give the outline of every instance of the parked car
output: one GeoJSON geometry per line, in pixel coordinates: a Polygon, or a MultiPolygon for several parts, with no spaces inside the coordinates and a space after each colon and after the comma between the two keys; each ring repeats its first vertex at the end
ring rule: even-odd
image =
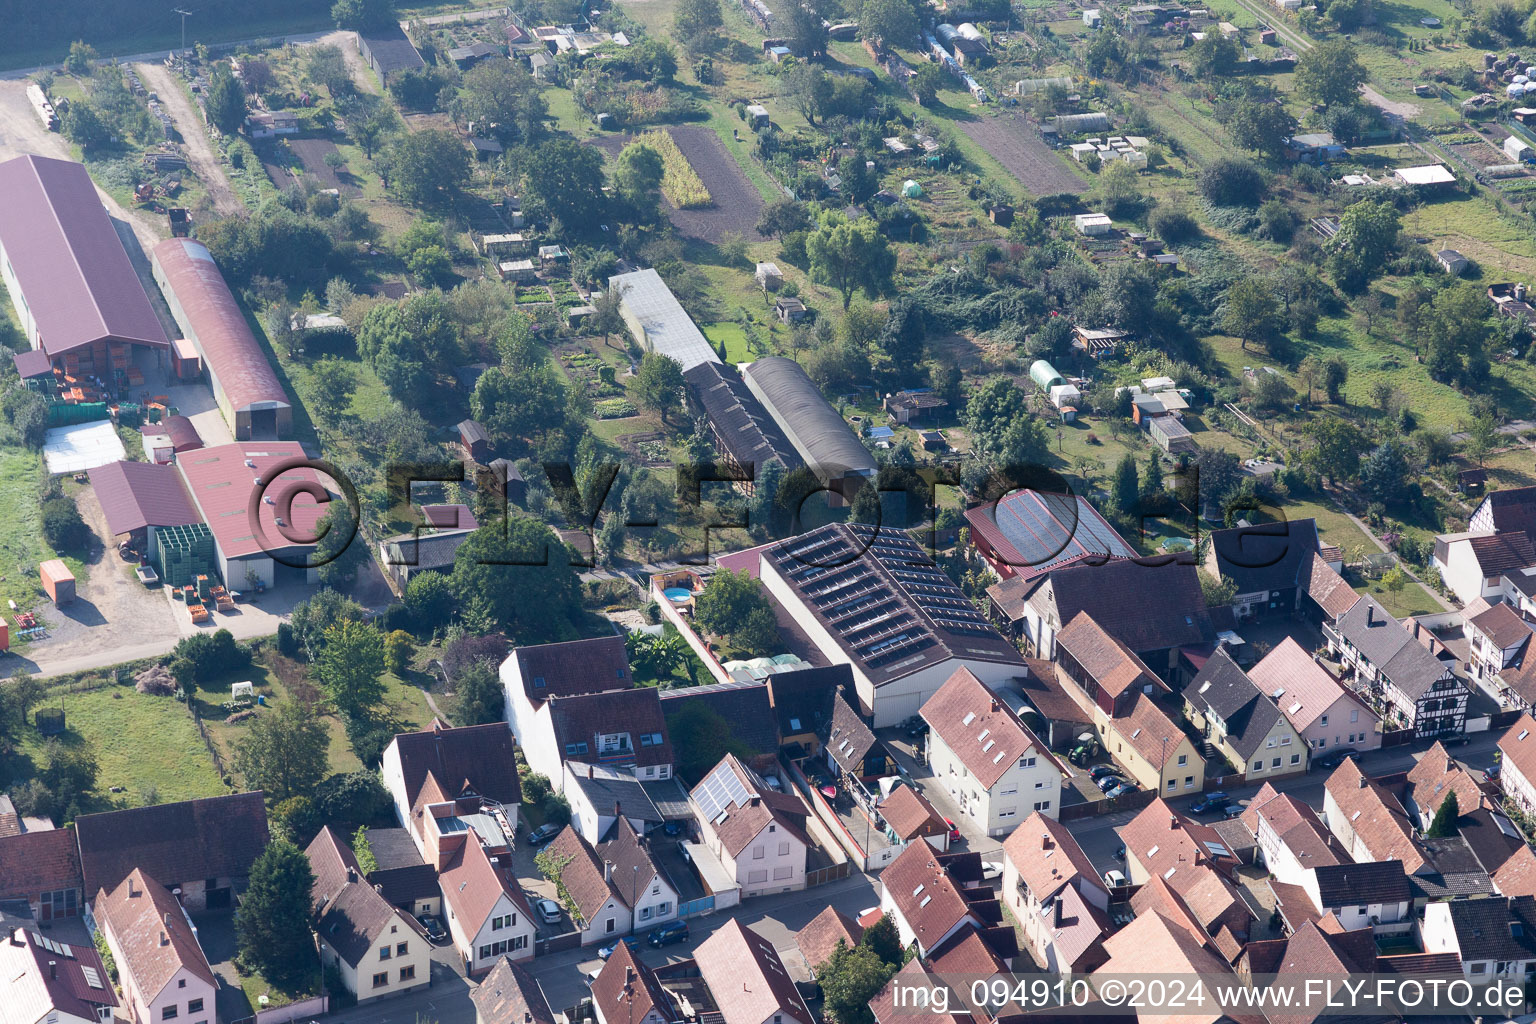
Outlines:
{"type": "Polygon", "coordinates": [[[1224,792],[1217,791],[1208,793],[1191,805],[1190,812],[1196,814],[1202,814],[1215,811],[1224,808],[1231,800],[1224,792]]]}
{"type": "Polygon", "coordinates": [[[437,945],[447,942],[449,936],[440,920],[433,915],[418,915],[418,920],[430,941],[437,945]]]}
{"type": "Polygon", "coordinates": [[[1313,764],[1320,768],[1331,769],[1339,767],[1345,759],[1354,760],[1358,758],[1358,752],[1352,748],[1340,747],[1326,752],[1319,757],[1313,759],[1313,764]]]}
{"type": "Polygon", "coordinates": [[[929,727],[926,721],[919,716],[915,715],[905,720],[901,727],[905,735],[912,738],[920,737],[929,731],[929,727]]]}
{"type": "Polygon", "coordinates": [[[538,899],[534,905],[536,911],[544,922],[548,924],[556,924],[561,920],[562,908],[557,902],[549,899],[538,899]]]}
{"type": "Polygon", "coordinates": [[[554,839],[563,830],[563,826],[550,823],[546,823],[529,832],[525,839],[530,845],[541,845],[554,839]]]}
{"type": "Polygon", "coordinates": [[[1231,819],[1239,817],[1244,813],[1245,808],[1238,804],[1229,804],[1223,810],[1224,818],[1231,819]]]}
{"type": "Polygon", "coordinates": [[[687,923],[682,921],[672,921],[659,926],[652,930],[647,937],[647,943],[652,949],[675,943],[688,941],[689,935],[689,929],[687,923]]]}
{"type": "Polygon", "coordinates": [[[1117,869],[1112,869],[1105,872],[1103,876],[1105,883],[1112,889],[1120,888],[1127,884],[1127,880],[1125,874],[1117,869]]]}
{"type": "Polygon", "coordinates": [[[1115,859],[1125,861],[1126,853],[1126,846],[1122,843],[1117,848],[1114,854],[1115,859]]]}
{"type": "Polygon", "coordinates": [[[1123,782],[1111,789],[1105,794],[1107,798],[1113,799],[1127,794],[1136,792],[1138,787],[1131,783],[1123,782]]]}
{"type": "Polygon", "coordinates": [[[1501,765],[1496,762],[1483,770],[1482,776],[1485,781],[1492,782],[1497,781],[1500,777],[1501,769],[1501,765]]]}
{"type": "Polygon", "coordinates": [[[960,831],[953,821],[946,818],[945,823],[949,830],[948,839],[949,843],[955,843],[961,841],[961,835],[960,831]]]}
{"type": "Polygon", "coordinates": [[[1091,779],[1098,780],[1108,776],[1116,774],[1118,769],[1115,765],[1107,763],[1101,763],[1091,767],[1088,772],[1091,779]]]}
{"type": "Polygon", "coordinates": [[[598,954],[601,960],[607,961],[615,952],[620,941],[627,945],[632,953],[638,951],[640,940],[633,936],[625,936],[621,939],[616,939],[598,950],[598,954]]]}
{"type": "Polygon", "coordinates": [[[1004,866],[1001,861],[990,861],[982,863],[983,881],[991,881],[998,878],[1003,874],[1004,866]]]}
{"type": "Polygon", "coordinates": [[[1122,784],[1123,780],[1113,774],[1109,774],[1101,777],[1096,780],[1096,784],[1101,791],[1107,793],[1111,790],[1122,784]]]}

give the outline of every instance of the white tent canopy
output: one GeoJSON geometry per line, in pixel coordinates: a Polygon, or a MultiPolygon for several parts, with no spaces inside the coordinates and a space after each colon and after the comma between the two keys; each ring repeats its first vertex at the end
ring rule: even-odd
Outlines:
{"type": "Polygon", "coordinates": [[[126,450],[112,423],[106,420],[48,429],[45,435],[44,456],[50,474],[76,473],[127,459],[126,450]]]}

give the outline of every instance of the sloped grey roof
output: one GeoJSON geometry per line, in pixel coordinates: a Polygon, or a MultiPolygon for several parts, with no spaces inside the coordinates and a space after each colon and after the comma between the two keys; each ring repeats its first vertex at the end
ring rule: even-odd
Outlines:
{"type": "Polygon", "coordinates": [[[748,365],[741,373],[748,387],[761,402],[808,465],[823,482],[853,474],[872,475],[876,467],[872,456],[798,363],[784,357],[767,357],[748,365]]]}

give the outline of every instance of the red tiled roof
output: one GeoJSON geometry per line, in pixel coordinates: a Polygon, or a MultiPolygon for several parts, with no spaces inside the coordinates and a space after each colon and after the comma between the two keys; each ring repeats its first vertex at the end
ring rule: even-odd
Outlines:
{"type": "Polygon", "coordinates": [[[270,841],[263,793],[257,791],[78,816],[75,822],[87,894],[115,887],[136,867],[169,885],[212,878],[243,878],[270,841]]]}
{"type": "Polygon", "coordinates": [[[1285,922],[1293,931],[1304,923],[1315,922],[1319,919],[1319,915],[1305,888],[1299,885],[1284,883],[1272,878],[1267,882],[1276,899],[1276,908],[1280,911],[1285,922]]]}
{"type": "Polygon", "coordinates": [[[969,669],[959,668],[923,705],[919,712],[935,734],[955,755],[985,789],[989,789],[1032,748],[1049,757],[1048,750],[1021,721],[1015,712],[993,694],[969,669]]]}
{"type": "Polygon", "coordinates": [[[796,944],[808,964],[813,970],[828,961],[839,940],[851,948],[857,945],[864,931],[861,926],[834,907],[828,906],[796,933],[796,944]]]}
{"type": "Polygon", "coordinates": [[[115,537],[151,526],[173,526],[194,524],[201,521],[183,487],[180,474],[175,466],[132,461],[120,461],[89,469],[88,476],[106,517],[109,532],[115,537]]]}
{"type": "Polygon", "coordinates": [[[407,803],[413,806],[429,772],[437,777],[440,784],[456,791],[466,780],[478,795],[515,807],[521,800],[512,733],[503,722],[451,729],[435,719],[430,727],[418,732],[397,734],[393,741],[400,758],[407,803]]]}
{"type": "Polygon", "coordinates": [[[927,799],[910,786],[902,785],[896,787],[879,807],[880,813],[899,839],[908,840],[921,836],[939,835],[948,830],[945,820],[927,799]]]}
{"type": "Polygon", "coordinates": [[[1522,896],[1536,896],[1536,852],[1528,845],[1522,844],[1506,862],[1495,870],[1492,879],[1499,893],[1507,897],[1522,896]]]}
{"type": "Polygon", "coordinates": [[[1080,612],[1057,633],[1056,644],[1065,648],[1085,671],[1112,697],[1117,697],[1131,687],[1139,687],[1150,684],[1156,689],[1166,691],[1167,687],[1133,651],[1114,637],[1087,612],[1080,612]]]}
{"type": "Polygon", "coordinates": [[[1322,609],[1329,618],[1335,620],[1349,610],[1360,597],[1348,584],[1339,573],[1326,563],[1323,557],[1314,556],[1311,561],[1310,577],[1306,589],[1308,594],[1322,609]]]}
{"type": "Polygon", "coordinates": [[[157,279],[168,291],[173,311],[179,312],[178,321],[200,350],[205,366],[235,412],[247,411],[264,402],[263,408],[286,407],[292,404],[206,245],[191,238],[172,238],[159,242],[152,251],[152,259],[158,271],[157,279]]]}
{"type": "Polygon", "coordinates": [[[815,1020],[769,940],[742,925],[739,920],[731,919],[711,934],[696,950],[695,959],[726,1024],[761,1024],[782,1013],[787,1020],[807,1024],[815,1024],[815,1020]]]}
{"type": "Polygon", "coordinates": [[[535,706],[550,697],[593,693],[627,689],[634,686],[623,638],[614,635],[559,643],[518,647],[511,653],[518,665],[526,695],[535,706]]]}
{"type": "Polygon", "coordinates": [[[121,972],[133,978],[134,985],[146,1001],[153,1002],[180,969],[185,969],[199,979],[215,986],[217,982],[182,907],[165,887],[136,868],[111,892],[100,890],[95,900],[94,911],[116,943],[120,956],[117,966],[121,972]]]}
{"type": "Polygon", "coordinates": [[[472,990],[469,997],[476,1007],[478,1021],[488,1024],[555,1024],[554,1015],[539,985],[524,968],[503,955],[481,983],[472,990]]]}
{"type": "MultiPolygon", "coordinates": [[[[1173,923],[1160,912],[1154,910],[1134,918],[1130,924],[1104,942],[1110,958],[1100,970],[1105,974],[1200,974],[1217,976],[1230,973],[1230,968],[1221,958],[1202,946],[1198,940],[1183,928],[1173,923]]],[[[1219,1020],[1230,1020],[1242,1024],[1265,1024],[1262,1015],[1222,1014],[1218,1008],[1177,1014],[1161,1018],[1169,1024],[1215,1024],[1219,1020]]]]}
{"type": "Polygon", "coordinates": [[[1176,755],[1179,744],[1187,738],[1173,718],[1145,693],[1137,692],[1126,714],[1113,718],[1112,724],[1116,732],[1156,769],[1161,770],[1170,758],[1176,755]]]}
{"type": "Polygon", "coordinates": [[[1103,892],[1097,871],[1068,828],[1057,820],[1034,811],[1027,819],[1004,840],[1003,851],[1036,900],[1042,903],[1050,899],[1063,888],[1083,880],[1103,892]]]}
{"type": "Polygon", "coordinates": [[[361,876],[361,868],[349,843],[336,834],[330,826],[325,825],[305,850],[315,880],[311,889],[313,908],[320,909],[350,882],[356,882],[361,876]]]}
{"type": "Polygon", "coordinates": [[[653,1010],[665,1022],[675,1018],[672,998],[661,986],[651,968],[647,966],[621,941],[616,944],[614,951],[591,984],[591,995],[594,1004],[603,1008],[604,1020],[642,1022],[653,1010]]]}
{"type": "Polygon", "coordinates": [[[1465,815],[1477,810],[1483,803],[1482,789],[1471,774],[1461,767],[1438,740],[1419,760],[1407,774],[1408,794],[1416,805],[1425,823],[1434,815],[1450,792],[1457,793],[1459,814],[1465,815]]]}
{"type": "Polygon", "coordinates": [[[1342,696],[1348,696],[1353,703],[1373,717],[1372,713],[1291,637],[1287,637],[1247,672],[1249,678],[1259,690],[1277,701],[1277,706],[1298,733],[1308,728],[1342,696]]]}
{"type": "Polygon", "coordinates": [[[42,348],[54,359],[66,352],[100,341],[113,340],[155,348],[168,348],[170,343],[83,164],[27,154],[0,164],[0,240],[38,329],[42,348]]]}
{"type": "Polygon", "coordinates": [[[547,847],[550,855],[564,864],[560,874],[560,881],[573,902],[582,920],[592,922],[611,899],[622,906],[623,900],[605,876],[605,870],[591,847],[573,826],[568,825],[547,847]]]}
{"type": "Polygon", "coordinates": [[[312,546],[302,542],[317,535],[315,527],[330,505],[319,505],[314,496],[301,488],[308,486],[326,487],[323,478],[313,469],[291,468],[274,475],[278,465],[308,459],[299,443],[289,441],[249,441],[201,449],[177,462],[192,498],[225,558],[235,558],[284,548],[312,546]],[[276,525],[279,509],[288,504],[284,528],[276,525]],[[257,516],[254,522],[249,510],[253,499],[257,502],[257,516]],[[274,504],[266,504],[264,497],[273,497],[274,504]]]}
{"type": "Polygon", "coordinates": [[[17,927],[0,940],[0,971],[4,994],[0,1002],[0,1020],[8,1024],[26,1024],[59,1019],[59,1015],[90,1021],[97,1020],[97,1007],[113,1007],[118,1003],[108,974],[96,949],[88,944],[67,943],[52,937],[45,939],[43,933],[33,928],[17,927]],[[96,985],[87,978],[86,969],[94,970],[96,985]],[[58,950],[61,945],[68,950],[60,957],[58,950]],[[56,944],[52,948],[44,945],[45,940],[56,944]]]}
{"type": "Polygon", "coordinates": [[[1137,816],[1117,830],[1126,847],[1127,857],[1134,857],[1150,874],[1165,877],[1176,891],[1183,892],[1183,880],[1179,876],[1193,874],[1183,868],[1205,863],[1226,872],[1238,863],[1214,829],[1194,821],[1179,813],[1160,798],[1142,810],[1137,816]]]}
{"type": "Polygon", "coordinates": [[[1326,779],[1325,788],[1339,807],[1348,828],[1353,830],[1373,860],[1401,860],[1407,874],[1416,873],[1424,864],[1424,859],[1413,839],[1414,830],[1399,800],[1375,781],[1367,778],[1353,761],[1347,759],[1326,779]]]}
{"type": "Polygon", "coordinates": [[[938,862],[936,852],[927,843],[912,843],[881,873],[880,882],[885,892],[889,893],[894,906],[912,930],[919,945],[924,949],[930,948],[972,913],[955,882],[938,862]]]}
{"type": "Polygon", "coordinates": [[[489,857],[476,834],[471,831],[466,837],[464,844],[449,860],[439,875],[444,900],[454,906],[456,915],[465,922],[467,928],[476,931],[490,916],[500,897],[505,894],[525,916],[531,913],[521,888],[502,866],[492,865],[489,857]]]}
{"type": "Polygon", "coordinates": [[[989,978],[996,974],[1006,972],[1009,968],[987,943],[980,932],[974,925],[963,929],[930,952],[928,959],[930,969],[938,974],[948,974],[958,976],[989,978]]]}
{"type": "Polygon", "coordinates": [[[1502,651],[1517,647],[1532,635],[1533,627],[1520,616],[1509,604],[1501,602],[1490,607],[1470,620],[1468,625],[1488,638],[1496,648],[1502,651]]]}
{"type": "Polygon", "coordinates": [[[35,900],[42,892],[83,888],[83,880],[74,826],[64,828],[22,833],[0,838],[0,899],[28,897],[35,900]]]}
{"type": "Polygon", "coordinates": [[[1092,718],[1070,694],[1064,686],[1055,663],[1038,659],[1025,658],[1026,674],[1015,680],[1021,691],[1032,706],[1047,720],[1090,725],[1092,718]]]}
{"type": "Polygon", "coordinates": [[[1257,836],[1261,821],[1266,823],[1303,867],[1351,863],[1351,859],[1310,806],[1290,795],[1277,793],[1267,781],[1241,816],[1242,822],[1257,836]]]}

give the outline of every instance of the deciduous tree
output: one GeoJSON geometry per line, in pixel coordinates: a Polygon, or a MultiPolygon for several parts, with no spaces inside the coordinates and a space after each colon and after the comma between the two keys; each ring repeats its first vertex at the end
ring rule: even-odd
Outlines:
{"type": "Polygon", "coordinates": [[[364,715],[383,699],[384,647],[382,635],[377,628],[362,622],[343,620],[325,630],[325,646],[317,661],[318,675],[328,695],[340,711],[350,717],[364,715]]]}
{"type": "Polygon", "coordinates": [[[838,211],[823,214],[819,228],[807,237],[806,246],[812,277],[837,289],[842,297],[844,310],[848,309],[854,292],[862,288],[871,298],[875,298],[889,287],[896,263],[896,255],[871,218],[864,218],[852,223],[838,211]]]}
{"type": "Polygon", "coordinates": [[[329,770],[329,731],[309,706],[296,699],[280,701],[277,707],[260,713],[236,747],[235,766],[244,778],[249,788],[262,790],[270,802],[279,803],[294,797],[309,796],[329,770]]]}

